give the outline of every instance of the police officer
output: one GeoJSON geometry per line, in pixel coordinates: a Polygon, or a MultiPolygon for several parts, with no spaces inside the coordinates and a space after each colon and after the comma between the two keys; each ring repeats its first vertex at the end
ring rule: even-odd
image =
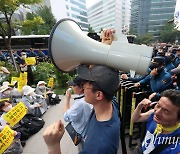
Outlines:
{"type": "Polygon", "coordinates": [[[135,86],[137,87],[142,84],[149,84],[152,92],[161,92],[171,87],[171,75],[167,72],[164,70],[165,58],[161,56],[157,56],[153,58],[151,62],[150,69],[151,69],[151,73],[145,78],[139,82],[134,84],[136,85],[135,86]]]}
{"type": "Polygon", "coordinates": [[[175,68],[174,64],[172,63],[175,57],[175,55],[173,53],[167,52],[165,54],[165,71],[166,71],[172,75],[173,73],[170,71],[175,68]]]}

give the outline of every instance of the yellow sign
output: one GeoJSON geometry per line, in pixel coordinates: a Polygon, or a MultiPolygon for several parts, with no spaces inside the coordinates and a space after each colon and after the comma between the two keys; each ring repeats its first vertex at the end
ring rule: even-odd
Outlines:
{"type": "Polygon", "coordinates": [[[27,72],[23,72],[25,73],[20,73],[20,80],[24,82],[24,85],[27,85],[27,72]]]}
{"type": "Polygon", "coordinates": [[[27,65],[35,65],[36,64],[36,60],[35,57],[27,57],[29,58],[25,58],[25,61],[27,65]]]}
{"type": "Polygon", "coordinates": [[[5,100],[9,101],[11,99],[9,98],[2,98],[4,99],[0,99],[0,103],[1,102],[5,100]]]}
{"type": "Polygon", "coordinates": [[[19,78],[17,77],[12,77],[11,80],[11,85],[15,85],[14,84],[15,81],[19,81],[19,78]]]}
{"type": "Polygon", "coordinates": [[[21,92],[23,87],[23,86],[27,85],[27,72],[23,72],[25,73],[20,73],[20,76],[18,82],[18,91],[21,92]]]}
{"type": "Polygon", "coordinates": [[[0,131],[0,153],[2,154],[11,144],[14,139],[14,131],[13,130],[9,128],[10,127],[6,125],[2,131],[1,133],[0,131]]]}
{"type": "Polygon", "coordinates": [[[48,87],[53,87],[54,85],[54,78],[52,78],[54,77],[50,78],[48,83],[48,87]]]}
{"type": "Polygon", "coordinates": [[[25,105],[21,102],[19,102],[19,103],[4,115],[3,116],[3,117],[10,125],[12,127],[16,124],[24,117],[27,112],[27,109],[25,105]]]}

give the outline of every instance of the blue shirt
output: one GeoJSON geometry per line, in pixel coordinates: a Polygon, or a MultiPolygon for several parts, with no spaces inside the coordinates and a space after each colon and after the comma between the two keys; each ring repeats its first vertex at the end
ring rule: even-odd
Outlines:
{"type": "Polygon", "coordinates": [[[161,73],[156,76],[151,76],[150,79],[150,85],[152,92],[161,92],[170,87],[171,85],[171,75],[167,72],[163,70],[161,73]]]}
{"type": "MultiPolygon", "coordinates": [[[[74,103],[71,108],[67,110],[64,114],[64,120],[67,122],[71,122],[72,124],[72,125],[76,131],[77,132],[80,134],[84,131],[84,127],[85,128],[87,123],[89,120],[90,115],[92,110],[92,105],[91,105],[86,102],[85,103],[84,97],[80,99],[76,99],[74,102],[74,103]]],[[[81,96],[83,95],[78,95],[81,96]]]]}
{"type": "Polygon", "coordinates": [[[107,121],[98,121],[96,118],[95,114],[93,114],[88,125],[85,136],[83,140],[83,150],[78,154],[117,154],[118,149],[119,145],[120,133],[120,120],[118,114],[119,113],[117,108],[114,104],[113,106],[113,114],[111,119],[107,121]]]}
{"type": "Polygon", "coordinates": [[[176,56],[176,57],[174,61],[174,66],[177,67],[178,67],[178,66],[180,63],[180,57],[176,56]]]}
{"type": "Polygon", "coordinates": [[[160,154],[178,154],[176,153],[180,152],[180,140],[178,137],[177,139],[173,141],[173,137],[171,136],[174,136],[180,133],[180,128],[173,132],[174,133],[168,134],[163,134],[155,135],[153,134],[156,128],[156,123],[153,119],[154,113],[152,113],[149,117],[147,121],[146,130],[146,134],[144,140],[142,144],[142,148],[143,154],[148,154],[156,147],[160,144],[163,144],[163,142],[168,143],[172,143],[169,147],[165,148],[160,154]],[[168,139],[170,140],[167,140],[168,139]]]}
{"type": "Polygon", "coordinates": [[[175,68],[175,67],[171,61],[170,63],[169,63],[165,66],[164,70],[172,75],[173,73],[170,71],[175,68]]]}

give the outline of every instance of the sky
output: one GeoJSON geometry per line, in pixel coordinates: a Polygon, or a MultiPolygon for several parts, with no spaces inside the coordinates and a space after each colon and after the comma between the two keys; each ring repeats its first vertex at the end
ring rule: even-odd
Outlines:
{"type": "Polygon", "coordinates": [[[98,1],[99,0],[86,0],[86,4],[87,8],[88,8],[98,1]]]}

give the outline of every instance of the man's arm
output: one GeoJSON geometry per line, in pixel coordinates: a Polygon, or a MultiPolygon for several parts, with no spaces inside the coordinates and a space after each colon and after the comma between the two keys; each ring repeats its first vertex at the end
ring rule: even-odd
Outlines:
{"type": "Polygon", "coordinates": [[[148,118],[151,113],[155,111],[153,109],[148,111],[144,113],[141,113],[141,112],[143,108],[147,108],[147,107],[151,106],[151,101],[147,99],[145,99],[141,101],[138,105],[134,111],[133,116],[132,114],[132,119],[130,119],[134,122],[143,122],[147,121],[148,118]]]}
{"type": "Polygon", "coordinates": [[[70,110],[70,102],[71,94],[67,89],[66,94],[66,100],[65,105],[63,111],[63,115],[69,108],[70,110]]]}
{"type": "Polygon", "coordinates": [[[61,154],[60,141],[61,140],[63,135],[65,131],[65,129],[63,123],[62,124],[61,120],[60,120],[56,122],[47,127],[43,134],[43,137],[46,144],[48,148],[48,154],[61,154]]]}

